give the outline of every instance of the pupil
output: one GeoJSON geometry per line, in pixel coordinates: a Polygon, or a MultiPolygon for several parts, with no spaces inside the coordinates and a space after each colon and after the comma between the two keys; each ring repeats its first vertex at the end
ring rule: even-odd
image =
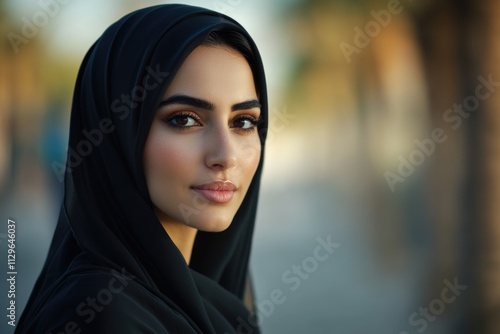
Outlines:
{"type": "Polygon", "coordinates": [[[177,117],[176,123],[179,125],[186,125],[188,122],[188,117],[186,116],[182,116],[178,118],[177,117]]]}

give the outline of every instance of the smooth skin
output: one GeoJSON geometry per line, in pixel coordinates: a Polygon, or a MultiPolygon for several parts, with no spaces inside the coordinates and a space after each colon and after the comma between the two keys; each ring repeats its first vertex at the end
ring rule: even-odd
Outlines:
{"type": "Polygon", "coordinates": [[[164,95],[162,101],[153,121],[144,149],[144,170],[150,197],[155,208],[155,213],[165,230],[188,263],[190,258],[197,230],[215,232],[222,231],[229,227],[244,198],[259,163],[261,146],[256,125],[260,116],[260,107],[251,69],[245,58],[237,51],[226,46],[201,45],[190,54],[180,68],[164,95]],[[215,181],[231,181],[236,187],[231,200],[225,203],[216,202],[205,197],[192,188],[215,181]]]}

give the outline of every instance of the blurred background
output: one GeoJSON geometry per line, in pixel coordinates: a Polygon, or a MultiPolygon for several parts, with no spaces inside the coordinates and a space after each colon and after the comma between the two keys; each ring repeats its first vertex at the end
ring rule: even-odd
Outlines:
{"type": "MultiPolygon", "coordinates": [[[[220,0],[214,1],[183,1],[221,11],[242,22],[261,48],[269,84],[271,121],[251,266],[262,333],[412,334],[417,333],[500,334],[500,205],[500,91],[500,1],[446,0],[350,0],[220,0]]],[[[17,313],[19,317],[44,261],[62,198],[62,186],[53,162],[64,164],[72,93],[79,66],[87,49],[111,23],[133,10],[165,1],[126,1],[0,0],[0,118],[0,268],[7,273],[7,218],[17,222],[17,313]]],[[[0,279],[0,333],[13,333],[6,320],[7,294],[6,279],[0,279]]]]}

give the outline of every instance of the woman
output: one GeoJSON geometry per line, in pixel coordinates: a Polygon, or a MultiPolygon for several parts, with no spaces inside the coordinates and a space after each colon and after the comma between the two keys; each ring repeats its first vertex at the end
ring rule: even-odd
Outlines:
{"type": "Polygon", "coordinates": [[[180,5],[162,5],[139,10],[126,16],[108,28],[87,53],[79,72],[73,99],[63,205],[47,260],[17,327],[15,333],[259,333],[257,321],[243,303],[262,164],[267,121],[267,98],[263,66],[256,46],[246,31],[231,18],[202,8],[180,5]]]}

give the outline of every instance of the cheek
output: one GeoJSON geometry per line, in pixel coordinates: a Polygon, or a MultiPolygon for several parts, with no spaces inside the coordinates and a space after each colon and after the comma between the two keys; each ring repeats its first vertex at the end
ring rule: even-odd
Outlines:
{"type": "Polygon", "coordinates": [[[184,186],[189,184],[192,180],[190,177],[194,174],[193,170],[198,156],[197,152],[193,150],[193,146],[175,136],[170,136],[161,133],[153,133],[148,139],[146,143],[144,155],[144,165],[146,178],[151,195],[173,191],[180,185],[184,186]]]}
{"type": "Polygon", "coordinates": [[[239,158],[244,174],[244,176],[248,183],[250,182],[254,175],[257,169],[260,160],[261,148],[259,137],[255,136],[252,140],[246,141],[241,145],[241,149],[239,150],[240,160],[239,158]]]}

